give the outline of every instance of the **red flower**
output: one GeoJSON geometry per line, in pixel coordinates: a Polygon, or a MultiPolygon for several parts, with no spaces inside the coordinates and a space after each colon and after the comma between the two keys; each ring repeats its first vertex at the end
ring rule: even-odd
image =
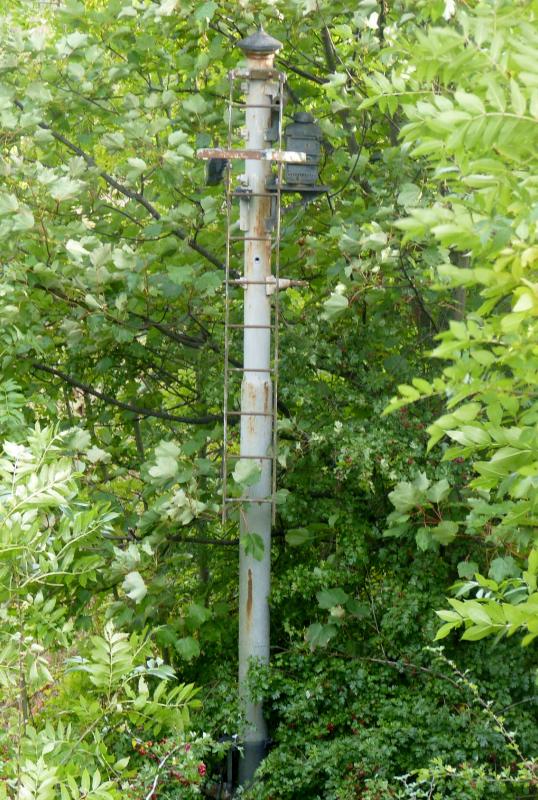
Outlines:
{"type": "Polygon", "coordinates": [[[206,765],[202,762],[198,764],[198,772],[201,777],[203,777],[206,773],[206,765]]]}

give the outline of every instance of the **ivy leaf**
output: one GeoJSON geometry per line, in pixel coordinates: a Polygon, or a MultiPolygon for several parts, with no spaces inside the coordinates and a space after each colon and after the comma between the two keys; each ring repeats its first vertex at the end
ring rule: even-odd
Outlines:
{"type": "Polygon", "coordinates": [[[15,212],[19,209],[19,204],[16,196],[12,194],[0,193],[0,215],[3,215],[15,212]]]}
{"type": "Polygon", "coordinates": [[[239,459],[236,464],[232,474],[233,480],[237,483],[245,487],[254,485],[259,482],[261,475],[261,466],[253,459],[239,459]]]}
{"type": "Polygon", "coordinates": [[[475,574],[479,571],[479,567],[477,563],[473,561],[462,561],[457,564],[458,573],[459,577],[468,579],[473,578],[475,574]]]}
{"type": "Polygon", "coordinates": [[[260,562],[263,558],[265,549],[263,538],[257,533],[250,533],[250,532],[243,535],[242,540],[242,544],[246,554],[251,556],[260,562]]]}
{"type": "Polygon", "coordinates": [[[104,450],[94,445],[89,449],[87,450],[86,455],[89,461],[93,464],[100,462],[107,463],[111,461],[111,454],[104,450]]]}
{"type": "Polygon", "coordinates": [[[79,180],[75,180],[68,177],[61,177],[49,186],[49,194],[57,201],[62,201],[74,198],[78,196],[85,184],[79,180]]]}
{"type": "Polygon", "coordinates": [[[313,650],[317,647],[325,647],[331,639],[335,636],[338,631],[338,627],[333,624],[327,624],[315,623],[310,625],[306,633],[306,641],[310,644],[310,648],[313,650]]]}
{"type": "Polygon", "coordinates": [[[304,544],[312,539],[312,534],[305,528],[298,528],[296,529],[291,529],[287,531],[285,537],[286,541],[289,545],[294,547],[304,544]]]}
{"type": "Polygon", "coordinates": [[[318,605],[323,609],[329,609],[335,606],[345,604],[350,599],[348,594],[340,588],[335,588],[333,589],[324,589],[317,593],[316,597],[318,601],[318,605]]]}
{"type": "Polygon", "coordinates": [[[445,499],[450,492],[450,485],[446,479],[442,479],[435,483],[427,490],[426,495],[427,499],[434,503],[439,503],[445,499]]]}
{"type": "Polygon", "coordinates": [[[210,21],[214,14],[218,6],[217,3],[212,0],[207,0],[209,1],[204,3],[198,7],[194,14],[194,18],[198,21],[202,21],[206,23],[210,21]]]}
{"type": "Polygon", "coordinates": [[[324,310],[322,316],[325,319],[331,321],[346,311],[348,307],[348,299],[341,292],[335,291],[330,296],[324,303],[323,306],[324,310]]]}
{"type": "Polygon", "coordinates": [[[138,571],[128,573],[123,582],[122,587],[126,595],[132,599],[135,603],[139,603],[146,595],[148,590],[142,577],[138,571]]]}
{"type": "Polygon", "coordinates": [[[488,576],[498,583],[510,577],[519,577],[521,573],[520,569],[512,556],[496,557],[492,562],[488,572],[488,576]]]}
{"type": "Polygon", "coordinates": [[[422,496],[422,493],[418,487],[412,483],[403,481],[398,483],[394,490],[389,493],[389,498],[392,503],[398,512],[405,513],[413,509],[419,502],[422,496]]]}
{"type": "Polygon", "coordinates": [[[459,527],[457,522],[449,520],[443,520],[440,524],[434,527],[430,528],[430,533],[434,541],[435,541],[442,545],[450,544],[456,537],[459,527]]]}
{"type": "Polygon", "coordinates": [[[200,655],[200,647],[198,641],[189,635],[188,637],[182,637],[175,642],[175,648],[181,657],[187,661],[190,661],[200,655]]]}

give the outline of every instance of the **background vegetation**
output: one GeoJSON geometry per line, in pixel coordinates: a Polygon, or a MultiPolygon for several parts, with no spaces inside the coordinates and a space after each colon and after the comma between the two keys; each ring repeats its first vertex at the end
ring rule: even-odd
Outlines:
{"type": "Polygon", "coordinates": [[[281,273],[309,282],[282,298],[279,481],[282,499],[273,536],[272,665],[251,677],[270,714],[272,748],[248,797],[271,799],[508,798],[536,796],[536,704],[534,638],[538,633],[537,554],[534,548],[538,491],[536,162],[538,110],[536,2],[518,0],[260,1],[93,0],[46,3],[6,0],[0,25],[0,236],[2,247],[0,530],[0,797],[21,800],[187,797],[217,789],[228,737],[241,729],[235,699],[238,531],[221,527],[219,515],[222,380],[224,219],[222,187],[207,187],[194,149],[224,140],[227,71],[239,61],[235,42],[261,23],[285,44],[277,63],[289,76],[288,116],[298,109],[313,111],[324,132],[326,196],[284,212],[281,273]]]}

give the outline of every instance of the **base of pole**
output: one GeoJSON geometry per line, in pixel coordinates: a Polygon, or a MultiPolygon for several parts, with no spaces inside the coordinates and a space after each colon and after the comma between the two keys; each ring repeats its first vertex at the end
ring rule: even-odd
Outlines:
{"type": "Polygon", "coordinates": [[[267,754],[267,740],[263,740],[252,742],[242,742],[243,755],[239,758],[239,785],[245,788],[251,784],[253,780],[255,772],[267,754]]]}

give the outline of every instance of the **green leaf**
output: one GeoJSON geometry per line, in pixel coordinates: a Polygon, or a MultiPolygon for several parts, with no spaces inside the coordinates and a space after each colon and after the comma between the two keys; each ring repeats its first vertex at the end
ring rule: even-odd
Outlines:
{"type": "Polygon", "coordinates": [[[417,206],[421,196],[421,189],[416,184],[410,183],[404,183],[398,195],[397,200],[398,204],[406,208],[417,206]]]}
{"type": "Polygon", "coordinates": [[[435,483],[427,490],[426,495],[427,499],[434,503],[438,504],[447,498],[450,492],[450,485],[446,479],[442,479],[435,483]]]}
{"type": "Polygon", "coordinates": [[[232,475],[234,481],[239,484],[246,487],[255,485],[259,482],[261,475],[261,466],[253,459],[239,459],[236,463],[232,475]]]}
{"type": "Polygon", "coordinates": [[[67,177],[60,178],[50,185],[49,192],[52,197],[59,202],[77,197],[81,192],[85,185],[82,181],[72,179],[67,177]]]}
{"type": "Polygon", "coordinates": [[[418,505],[422,497],[422,492],[412,483],[404,481],[398,483],[394,490],[388,494],[390,500],[399,513],[405,513],[413,509],[418,505]]]}
{"type": "Polygon", "coordinates": [[[457,564],[458,574],[460,578],[473,578],[475,574],[479,571],[479,567],[477,563],[473,561],[462,561],[457,564]]]}
{"type": "Polygon", "coordinates": [[[144,581],[139,572],[134,571],[125,576],[122,587],[126,595],[132,599],[135,603],[139,603],[146,595],[148,590],[144,581]]]}
{"type": "Polygon", "coordinates": [[[194,13],[194,19],[207,23],[213,18],[214,14],[218,7],[217,3],[212,0],[208,0],[208,2],[204,2],[198,7],[194,13]]]}
{"type": "Polygon", "coordinates": [[[322,317],[330,321],[334,319],[346,311],[348,307],[348,300],[346,296],[339,292],[333,292],[323,305],[324,311],[322,317]]]}
{"type": "Polygon", "coordinates": [[[0,193],[0,215],[3,215],[15,212],[19,209],[19,203],[15,195],[12,194],[0,193]]]}
{"type": "Polygon", "coordinates": [[[452,630],[454,630],[460,624],[457,622],[450,622],[446,623],[439,628],[434,639],[434,641],[440,640],[448,636],[452,630]]]}
{"type": "Polygon", "coordinates": [[[198,94],[194,94],[184,99],[182,105],[184,110],[199,115],[205,112],[207,108],[207,104],[202,95],[198,94]]]}
{"type": "Polygon", "coordinates": [[[285,538],[287,543],[291,546],[299,546],[308,542],[312,540],[312,534],[305,528],[297,528],[295,529],[291,529],[286,532],[285,538]]]}
{"type": "Polygon", "coordinates": [[[260,562],[263,558],[265,550],[264,541],[260,534],[252,532],[248,532],[240,538],[246,554],[251,556],[260,562]]]}
{"type": "Polygon", "coordinates": [[[461,637],[462,640],[471,641],[477,641],[489,635],[495,631],[494,626],[490,625],[475,625],[470,627],[465,631],[461,637]]]}
{"type": "Polygon", "coordinates": [[[349,600],[349,596],[345,591],[340,588],[336,588],[332,589],[324,589],[317,593],[316,596],[318,601],[318,605],[323,609],[329,609],[335,606],[344,604],[349,600]]]}
{"type": "Polygon", "coordinates": [[[306,641],[310,644],[310,648],[313,650],[318,647],[325,647],[331,639],[335,636],[338,631],[338,627],[333,624],[327,624],[315,623],[310,625],[306,633],[306,641]]]}
{"type": "Polygon", "coordinates": [[[187,661],[190,661],[200,655],[200,647],[198,641],[194,638],[190,636],[180,638],[175,642],[174,647],[181,657],[187,661]]]}
{"type": "Polygon", "coordinates": [[[498,583],[500,583],[507,578],[514,577],[518,577],[521,575],[521,571],[512,556],[496,557],[491,563],[488,573],[488,576],[498,583]]]}
{"type": "Polygon", "coordinates": [[[450,520],[443,520],[440,524],[430,529],[431,537],[437,542],[442,545],[450,544],[456,537],[458,530],[458,523],[450,520]]]}

